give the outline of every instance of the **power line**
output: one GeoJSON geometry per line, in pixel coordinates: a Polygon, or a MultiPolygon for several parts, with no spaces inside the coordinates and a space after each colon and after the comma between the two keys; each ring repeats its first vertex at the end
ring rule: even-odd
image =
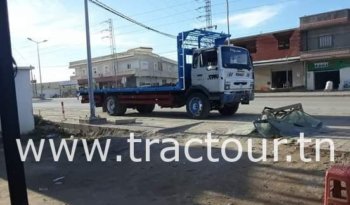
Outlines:
{"type": "Polygon", "coordinates": [[[28,63],[28,62],[26,58],[15,48],[13,46],[13,50],[22,58],[23,61],[24,59],[25,63],[29,64],[28,63]]]}
{"type": "MultiPolygon", "coordinates": [[[[249,7],[238,9],[230,10],[233,11],[238,11],[249,10],[258,8],[271,5],[276,5],[292,1],[296,1],[294,0],[285,0],[278,3],[273,3],[257,5],[258,6],[249,7]]],[[[192,19],[184,18],[186,19],[178,19],[175,21],[161,24],[155,25],[158,27],[163,27],[171,25],[174,25],[189,21],[190,21],[194,20],[192,19]]],[[[46,54],[59,52],[67,47],[68,48],[67,46],[61,46],[61,48],[50,50],[42,52],[42,54],[46,54]]],[[[118,36],[124,36],[129,35],[136,32],[143,31],[139,29],[135,29],[137,30],[133,30],[125,32],[118,34],[118,36]]],[[[118,28],[124,28],[129,26],[118,26],[118,28]]],[[[43,48],[43,50],[46,50],[50,48],[48,46],[47,48],[43,48]]],[[[214,13],[216,14],[220,14],[225,12],[218,12],[220,13],[214,13]]],[[[215,6],[220,4],[214,4],[211,6],[215,6]]],[[[187,11],[193,11],[193,9],[187,11]]],[[[174,16],[179,14],[174,14],[176,15],[171,15],[174,16]]],[[[237,0],[234,2],[238,1],[240,0],[237,0]]],[[[101,50],[103,49],[98,49],[101,50]]]]}
{"type": "Polygon", "coordinates": [[[173,8],[172,9],[176,8],[181,7],[188,4],[193,4],[193,2],[191,1],[189,1],[186,3],[179,4],[179,3],[171,5],[164,7],[158,8],[143,12],[134,14],[132,16],[134,17],[138,16],[142,16],[146,14],[157,12],[160,12],[165,10],[169,10],[169,8],[173,8]]]}
{"type": "Polygon", "coordinates": [[[108,6],[97,0],[89,0],[89,1],[102,8],[124,19],[142,27],[148,30],[150,30],[159,34],[172,38],[176,38],[176,36],[163,32],[162,32],[158,30],[145,25],[123,14],[113,9],[108,6]]]}
{"type": "MultiPolygon", "coordinates": [[[[278,5],[284,3],[292,1],[296,1],[294,0],[285,0],[278,3],[261,4],[261,5],[251,7],[247,7],[239,9],[230,10],[230,12],[235,12],[239,11],[248,10],[254,9],[266,6],[274,5],[278,5]]],[[[175,21],[159,24],[154,26],[160,27],[164,27],[165,26],[179,24],[184,22],[193,21],[193,19],[185,18],[183,19],[176,19],[175,21]]],[[[170,18],[177,15],[189,12],[193,12],[193,9],[189,10],[187,10],[183,12],[172,15],[164,16],[166,17],[160,17],[152,19],[149,21],[146,22],[148,23],[157,20],[161,19],[170,18]]],[[[122,35],[126,34],[130,34],[130,33],[139,31],[141,30],[133,30],[130,32],[122,33],[122,35]]],[[[213,13],[213,15],[222,14],[226,13],[226,11],[222,12],[213,13]]],[[[127,26],[119,26],[119,28],[126,28],[131,26],[129,25],[125,25],[127,26]]],[[[213,4],[212,6],[223,4],[224,3],[219,3],[221,4],[213,4]]]]}
{"type": "MultiPolygon", "coordinates": [[[[138,13],[131,15],[133,17],[142,16],[146,14],[152,13],[153,15],[156,12],[160,12],[165,10],[169,10],[169,8],[174,9],[174,8],[183,7],[184,5],[193,4],[193,2],[191,1],[189,1],[185,3],[178,3],[174,4],[164,7],[162,7],[158,8],[143,12],[139,13],[138,13]]],[[[225,2],[221,2],[221,3],[212,4],[212,7],[220,5],[225,4],[225,2]]],[[[242,1],[244,0],[232,0],[229,2],[235,2],[242,1]]],[[[188,10],[186,11],[188,12],[193,12],[193,8],[192,8],[188,10]]],[[[179,14],[178,11],[174,16],[179,14]]],[[[162,16],[161,18],[163,18],[162,16]]]]}
{"type": "MultiPolygon", "coordinates": [[[[247,7],[233,10],[234,11],[238,11],[249,10],[258,8],[270,5],[275,5],[287,2],[293,1],[295,0],[285,0],[278,3],[275,3],[263,4],[251,7],[247,7]]],[[[164,23],[156,25],[158,27],[162,27],[174,25],[179,24],[185,22],[191,21],[194,19],[190,19],[186,18],[187,19],[182,19],[166,23],[164,23]]],[[[66,49],[63,47],[65,47],[69,48],[66,46],[61,46],[61,48],[50,50],[47,51],[48,47],[46,48],[47,49],[43,48],[44,52],[42,52],[43,55],[60,52],[64,49],[66,49]]],[[[136,32],[143,31],[139,29],[135,29],[137,30],[133,30],[125,32],[118,34],[118,36],[126,36],[132,34],[136,32]]],[[[224,13],[226,12],[222,12],[218,13],[214,13],[217,14],[219,14],[224,13]]],[[[75,53],[79,52],[80,51],[75,51],[75,53]]],[[[193,11],[193,9],[192,9],[188,11],[193,11]]],[[[215,5],[220,5],[218,4],[212,4],[215,5]]],[[[124,27],[126,27],[125,25],[124,27]]],[[[101,48],[100,50],[102,50],[101,48]]]]}
{"type": "MultiPolygon", "coordinates": [[[[193,13],[193,8],[185,10],[184,10],[180,12],[176,12],[176,14],[172,14],[172,15],[167,14],[167,15],[150,19],[147,20],[146,23],[157,21],[159,21],[159,19],[163,20],[169,18],[173,18],[175,16],[183,16],[183,14],[188,13],[193,13]]],[[[222,5],[226,3],[224,2],[219,2],[221,3],[212,4],[211,7],[221,6],[222,5]]],[[[133,26],[129,24],[127,25],[124,24],[124,25],[119,26],[119,28],[127,28],[133,26]]],[[[236,2],[241,1],[243,0],[236,0],[232,1],[229,2],[236,2]]],[[[166,9],[173,8],[174,7],[170,6],[167,8],[166,9]]],[[[186,18],[186,20],[190,20],[192,21],[193,19],[186,18]]],[[[165,9],[161,9],[161,10],[165,10],[165,9]]],[[[221,13],[217,13],[215,14],[219,14],[221,13]]],[[[143,14],[142,12],[141,14],[143,14]]]]}
{"type": "MultiPolygon", "coordinates": [[[[285,0],[278,3],[274,3],[258,5],[258,6],[249,7],[238,9],[230,10],[230,12],[235,12],[239,11],[248,10],[254,9],[266,6],[274,5],[278,5],[284,3],[292,1],[296,1],[294,0],[285,0]]],[[[193,19],[190,19],[187,18],[183,19],[177,19],[171,22],[154,25],[161,28],[162,27],[174,25],[179,24],[190,21],[193,21],[193,19]]],[[[139,29],[136,30],[128,31],[117,35],[128,35],[132,33],[134,33],[140,31],[139,29]]],[[[226,15],[226,11],[222,12],[218,12],[213,14],[215,15],[217,14],[221,14],[225,13],[226,15]]],[[[193,11],[193,10],[194,9],[190,10],[193,11]]],[[[125,25],[124,28],[126,27],[125,25]]]]}
{"type": "MultiPolygon", "coordinates": [[[[193,12],[193,9],[189,9],[191,10],[186,10],[182,12],[174,14],[175,15],[169,15],[161,17],[153,18],[145,22],[147,22],[147,23],[155,21],[160,19],[171,18],[175,16],[182,15],[189,12],[193,12]]],[[[277,3],[264,4],[252,7],[248,7],[240,9],[230,10],[233,11],[239,11],[252,9],[270,5],[275,5],[291,1],[295,1],[293,0],[285,0],[287,1],[282,1],[276,4],[277,3]]],[[[160,26],[161,27],[183,23],[185,21],[192,21],[192,19],[185,18],[187,19],[182,19],[178,20],[168,23],[163,24],[159,24],[160,26]]],[[[138,29],[118,34],[119,35],[128,35],[131,33],[140,31],[142,31],[138,29]]],[[[136,16],[139,16],[147,13],[151,13],[152,11],[156,11],[156,8],[155,10],[151,10],[146,12],[136,14],[136,16]]],[[[118,26],[118,28],[123,28],[131,27],[131,25],[120,25],[122,26],[118,26]]],[[[46,52],[44,51],[43,54],[56,52],[55,51],[57,50],[61,50],[56,47],[55,47],[54,52],[50,51],[46,52]]],[[[212,7],[221,5],[224,3],[215,3],[217,4],[212,4],[212,7]]],[[[91,27],[97,27],[102,25],[99,22],[91,27]]],[[[168,7],[174,8],[172,7],[178,7],[181,5],[172,5],[168,7]]],[[[20,47],[20,49],[29,47],[31,45],[26,45],[28,46],[24,46],[20,47]]],[[[229,2],[237,2],[242,0],[233,0],[229,2]]],[[[43,50],[47,50],[50,46],[45,47],[47,48],[43,48],[43,50]]],[[[169,9],[167,8],[163,8],[165,9],[157,9],[160,10],[169,9]]],[[[213,13],[216,14],[222,14],[220,13],[213,13]]],[[[84,27],[82,26],[75,26],[78,27],[84,27]]],[[[188,3],[186,3],[181,4],[184,5],[188,3]]],[[[159,27],[158,25],[155,26],[159,27]]]]}

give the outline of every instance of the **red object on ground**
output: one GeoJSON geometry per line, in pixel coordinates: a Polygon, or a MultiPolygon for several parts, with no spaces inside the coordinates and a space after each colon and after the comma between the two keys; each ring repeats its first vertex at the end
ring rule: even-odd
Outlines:
{"type": "Polygon", "coordinates": [[[324,204],[325,205],[350,205],[350,166],[340,165],[335,165],[326,171],[325,182],[324,204]]]}

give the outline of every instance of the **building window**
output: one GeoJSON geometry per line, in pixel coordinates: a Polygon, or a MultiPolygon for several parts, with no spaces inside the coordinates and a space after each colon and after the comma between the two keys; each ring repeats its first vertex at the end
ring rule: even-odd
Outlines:
{"type": "Polygon", "coordinates": [[[320,36],[319,39],[319,48],[329,48],[333,46],[333,36],[331,35],[323,35],[325,36],[320,36]]]}
{"type": "Polygon", "coordinates": [[[127,69],[131,69],[131,64],[127,64],[127,69]]]}
{"type": "Polygon", "coordinates": [[[158,62],[158,69],[159,71],[163,71],[163,67],[162,62],[158,62]]]}
{"type": "Polygon", "coordinates": [[[141,64],[141,70],[148,70],[149,68],[149,62],[147,61],[142,61],[141,64]]]}
{"type": "Polygon", "coordinates": [[[105,72],[106,74],[109,73],[109,67],[107,66],[103,67],[105,68],[105,72]]]}
{"type": "Polygon", "coordinates": [[[290,49],[290,42],[293,35],[295,31],[294,29],[292,30],[282,32],[274,33],[273,35],[277,41],[278,43],[278,49],[281,50],[290,49]]]}
{"type": "Polygon", "coordinates": [[[167,80],[165,79],[162,80],[162,85],[166,85],[167,84],[167,80]]]}
{"type": "Polygon", "coordinates": [[[176,72],[176,66],[172,65],[170,66],[169,67],[169,72],[176,72]]]}
{"type": "Polygon", "coordinates": [[[282,38],[278,39],[278,49],[280,50],[289,49],[290,47],[290,39],[288,38],[282,38]]]}

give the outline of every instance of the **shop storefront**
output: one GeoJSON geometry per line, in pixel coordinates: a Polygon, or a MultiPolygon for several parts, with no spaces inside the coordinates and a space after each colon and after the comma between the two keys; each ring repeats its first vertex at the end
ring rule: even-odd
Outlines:
{"type": "Polygon", "coordinates": [[[305,86],[304,70],[302,62],[298,61],[288,62],[268,63],[254,64],[255,70],[255,89],[259,91],[268,91],[272,89],[289,89],[301,87],[305,86]]]}
{"type": "Polygon", "coordinates": [[[341,90],[346,89],[350,89],[350,59],[339,59],[335,60],[328,60],[312,62],[306,62],[307,72],[307,90],[323,90],[325,87],[327,81],[333,81],[333,88],[341,90]]]}

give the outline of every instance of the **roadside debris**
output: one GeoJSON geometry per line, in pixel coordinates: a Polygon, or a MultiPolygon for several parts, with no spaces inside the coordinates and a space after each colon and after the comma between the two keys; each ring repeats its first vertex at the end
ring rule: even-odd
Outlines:
{"type": "Polygon", "coordinates": [[[300,133],[304,133],[307,135],[311,135],[321,128],[322,128],[322,122],[303,111],[302,104],[298,103],[300,104],[295,104],[278,108],[265,107],[260,118],[253,122],[255,127],[259,134],[266,138],[289,137],[296,137],[300,135],[300,133]]]}

